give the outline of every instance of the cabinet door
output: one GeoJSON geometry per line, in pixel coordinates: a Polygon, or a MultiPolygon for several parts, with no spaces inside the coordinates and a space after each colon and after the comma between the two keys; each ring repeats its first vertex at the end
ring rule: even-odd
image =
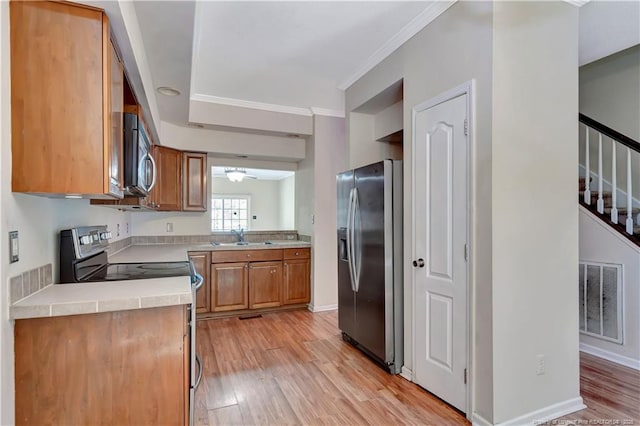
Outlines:
{"type": "Polygon", "coordinates": [[[157,165],[157,179],[155,187],[152,190],[151,199],[157,206],[157,210],[162,211],[180,211],[182,203],[181,190],[181,174],[182,160],[181,151],[157,145],[153,147],[153,155],[157,165]]]}
{"type": "Polygon", "coordinates": [[[10,13],[12,136],[11,140],[12,172],[11,183],[13,192],[93,195],[104,198],[109,171],[105,169],[105,147],[108,143],[109,120],[105,114],[109,112],[108,98],[110,83],[107,78],[109,71],[109,30],[107,17],[101,10],[67,2],[27,1],[13,1],[9,3],[10,13]]]}
{"type": "Polygon", "coordinates": [[[280,292],[282,285],[282,262],[258,262],[250,264],[249,271],[249,309],[273,307],[281,306],[280,292]]]}
{"type": "Polygon", "coordinates": [[[293,260],[284,260],[284,286],[283,304],[291,304],[308,303],[310,300],[310,259],[293,259],[293,260]]]}
{"type": "Polygon", "coordinates": [[[182,209],[185,211],[206,211],[208,202],[207,191],[207,153],[182,152],[183,164],[183,200],[182,209]]]}
{"type": "Polygon", "coordinates": [[[224,311],[228,311],[248,308],[248,276],[249,274],[248,263],[224,263],[220,264],[211,264],[211,311],[215,312],[224,311]]]}
{"type": "Polygon", "coordinates": [[[107,149],[105,159],[108,163],[105,166],[109,172],[108,186],[104,191],[123,198],[123,119],[124,97],[124,80],[123,67],[112,40],[109,46],[110,52],[109,58],[110,78],[110,114],[107,125],[109,126],[109,145],[105,144],[107,149]]]}
{"type": "Polygon", "coordinates": [[[209,254],[204,252],[202,253],[190,253],[189,256],[195,267],[197,273],[201,275],[204,279],[202,287],[196,292],[196,313],[203,313],[210,312],[210,299],[209,295],[210,291],[209,270],[210,263],[209,254]]]}

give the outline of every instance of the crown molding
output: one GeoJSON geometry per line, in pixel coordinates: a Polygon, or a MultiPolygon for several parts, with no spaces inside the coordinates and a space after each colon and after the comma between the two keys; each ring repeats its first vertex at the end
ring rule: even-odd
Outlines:
{"type": "Polygon", "coordinates": [[[572,5],[579,7],[581,7],[590,1],[591,0],[563,0],[566,2],[572,5]]]}
{"type": "Polygon", "coordinates": [[[228,98],[195,93],[191,95],[190,100],[211,103],[228,106],[243,108],[254,109],[272,112],[298,115],[305,116],[311,116],[313,112],[308,108],[302,108],[275,104],[271,104],[232,98],[228,98]]]}
{"type": "Polygon", "coordinates": [[[338,86],[339,90],[346,90],[354,83],[381,62],[403,44],[433,21],[450,7],[458,1],[456,0],[444,0],[442,1],[434,1],[390,39],[374,52],[357,71],[338,86]]]}
{"type": "Polygon", "coordinates": [[[333,117],[340,118],[345,118],[345,111],[343,110],[337,110],[322,108],[315,107],[311,107],[310,110],[311,111],[313,115],[317,115],[333,117]]]}

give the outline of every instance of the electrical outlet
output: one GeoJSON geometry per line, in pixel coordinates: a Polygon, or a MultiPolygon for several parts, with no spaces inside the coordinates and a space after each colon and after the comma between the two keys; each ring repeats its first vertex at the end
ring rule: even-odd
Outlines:
{"type": "Polygon", "coordinates": [[[130,223],[126,222],[126,233],[128,236],[129,232],[129,224],[130,223]]]}
{"type": "Polygon", "coordinates": [[[166,225],[166,232],[170,233],[173,232],[173,223],[169,222],[167,222],[166,225]]]}
{"type": "Polygon", "coordinates": [[[536,374],[539,375],[544,375],[546,371],[545,366],[545,358],[544,354],[541,354],[537,355],[537,361],[536,374]]]}
{"type": "Polygon", "coordinates": [[[116,236],[119,237],[120,235],[120,225],[118,222],[116,229],[116,236]]]}

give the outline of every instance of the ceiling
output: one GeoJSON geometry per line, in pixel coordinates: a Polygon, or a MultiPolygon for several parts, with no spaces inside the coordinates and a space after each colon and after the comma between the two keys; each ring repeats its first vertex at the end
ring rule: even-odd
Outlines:
{"type": "Polygon", "coordinates": [[[299,108],[315,108],[344,111],[344,92],[337,87],[350,78],[383,46],[431,5],[434,1],[360,1],[346,2],[324,1],[260,1],[256,2],[234,1],[141,1],[134,3],[151,72],[154,87],[169,86],[177,88],[182,94],[175,97],[157,96],[161,120],[183,125],[188,122],[190,95],[220,99],[299,108]]]}
{"type": "MultiPolygon", "coordinates": [[[[245,168],[248,176],[255,176],[259,180],[269,180],[278,181],[294,175],[296,173],[292,171],[278,170],[255,169],[253,168],[245,168]]],[[[217,167],[213,166],[212,169],[213,177],[217,177],[226,178],[225,167],[217,167]]]]}

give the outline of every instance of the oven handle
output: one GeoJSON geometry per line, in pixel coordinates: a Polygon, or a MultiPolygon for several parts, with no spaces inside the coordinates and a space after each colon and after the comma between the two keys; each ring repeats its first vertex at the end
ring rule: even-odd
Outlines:
{"type": "Polygon", "coordinates": [[[197,353],[195,357],[195,358],[198,369],[198,372],[195,384],[194,385],[194,390],[196,390],[199,386],[201,382],[203,374],[203,369],[201,360],[199,355],[197,353]]]}
{"type": "Polygon", "coordinates": [[[195,290],[196,292],[202,287],[204,280],[203,276],[197,273],[195,275],[197,281],[195,285],[195,290]]]}

